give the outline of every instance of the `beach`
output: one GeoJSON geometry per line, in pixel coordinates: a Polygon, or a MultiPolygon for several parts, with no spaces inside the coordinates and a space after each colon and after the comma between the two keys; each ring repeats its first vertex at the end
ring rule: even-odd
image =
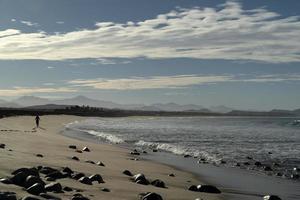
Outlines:
{"type": "MultiPolygon", "coordinates": [[[[12,171],[24,167],[31,168],[29,167],[45,166],[60,169],[67,166],[76,172],[81,172],[89,176],[95,174],[100,174],[105,182],[100,184],[95,182],[91,185],[84,184],[76,180],[69,178],[64,178],[56,180],[64,187],[69,186],[73,191],[54,194],[50,192],[47,192],[62,199],[71,199],[75,193],[79,193],[90,199],[139,199],[139,193],[155,192],[160,195],[164,199],[179,199],[177,200],[196,199],[215,200],[222,199],[222,194],[212,194],[189,191],[187,188],[192,185],[204,184],[200,179],[191,173],[176,169],[172,167],[147,160],[139,159],[134,159],[136,156],[130,154],[128,149],[121,148],[110,144],[99,144],[67,137],[62,135],[61,132],[66,124],[86,119],[83,117],[60,115],[55,115],[51,116],[41,116],[40,128],[34,129],[34,117],[30,116],[12,117],[0,119],[0,143],[5,144],[5,148],[0,150],[0,177],[10,177],[12,171]],[[134,174],[143,173],[147,179],[153,180],[158,179],[162,180],[165,184],[167,188],[161,188],[150,185],[142,185],[134,182],[127,176],[122,173],[125,170],[129,170],[134,174]],[[90,152],[77,153],[74,149],[68,147],[75,144],[78,150],[88,146],[90,152]],[[101,166],[91,163],[91,161],[96,162],[101,161],[105,166],[101,166]],[[79,157],[79,161],[72,159],[73,156],[79,157]],[[168,175],[172,173],[174,177],[168,175]],[[103,191],[103,188],[109,189],[103,191]]],[[[29,195],[22,187],[11,184],[6,184],[0,183],[0,192],[6,191],[15,192],[18,199],[29,195]]],[[[46,184],[52,182],[45,180],[46,184]]]]}

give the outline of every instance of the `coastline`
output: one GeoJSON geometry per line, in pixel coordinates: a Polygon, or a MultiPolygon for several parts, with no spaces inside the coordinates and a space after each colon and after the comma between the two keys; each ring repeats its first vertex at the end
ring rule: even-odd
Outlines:
{"type": "MultiPolygon", "coordinates": [[[[89,175],[99,173],[104,178],[105,184],[95,184],[91,186],[87,186],[77,181],[66,179],[58,180],[62,185],[74,188],[79,188],[83,190],[81,193],[91,199],[96,199],[99,197],[106,199],[138,199],[138,194],[145,192],[155,192],[161,195],[165,199],[179,199],[177,200],[202,198],[208,200],[220,200],[224,195],[203,193],[188,191],[187,188],[191,185],[197,185],[202,182],[191,173],[179,170],[173,167],[159,163],[142,159],[137,161],[130,159],[134,157],[129,154],[127,149],[123,149],[114,145],[102,144],[94,143],[67,137],[61,134],[64,125],[73,121],[86,119],[86,117],[59,115],[54,115],[50,116],[41,116],[41,129],[33,130],[33,116],[12,117],[0,119],[1,132],[0,133],[0,141],[6,145],[5,149],[1,149],[1,154],[0,161],[2,164],[0,170],[0,177],[8,177],[13,170],[23,167],[31,167],[40,165],[58,168],[69,166],[75,171],[83,172],[89,175]],[[144,173],[146,177],[153,180],[158,178],[162,180],[166,183],[167,188],[158,188],[151,185],[146,186],[134,183],[126,176],[121,173],[126,169],[130,170],[133,174],[144,173]],[[73,150],[67,147],[72,144],[80,148],[87,146],[91,149],[91,152],[77,153],[73,150]],[[95,162],[100,161],[104,163],[105,167],[100,166],[85,162],[87,160],[95,162]],[[75,161],[70,158],[76,155],[81,161],[75,161]],[[111,192],[103,192],[100,188],[108,188],[111,192]],[[175,173],[175,178],[167,175],[171,173],[175,173]],[[43,157],[36,157],[39,153],[43,157]]],[[[15,192],[19,198],[29,194],[20,187],[1,183],[1,191],[8,191],[15,192]]],[[[63,199],[70,199],[75,192],[66,192],[61,194],[53,194],[63,199]]]]}

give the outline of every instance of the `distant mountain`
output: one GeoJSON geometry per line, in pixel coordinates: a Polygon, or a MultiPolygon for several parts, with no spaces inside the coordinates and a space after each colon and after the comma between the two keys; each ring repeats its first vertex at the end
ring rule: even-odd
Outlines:
{"type": "Polygon", "coordinates": [[[29,106],[24,108],[24,109],[28,109],[32,110],[36,109],[37,110],[50,110],[61,109],[65,109],[71,105],[63,105],[49,104],[45,104],[47,105],[43,105],[29,106]]]}
{"type": "Polygon", "coordinates": [[[225,106],[222,105],[218,106],[212,106],[208,109],[211,110],[213,112],[222,113],[226,113],[230,112],[234,110],[235,109],[227,107],[225,106]]]}
{"type": "Polygon", "coordinates": [[[15,108],[22,107],[18,104],[13,102],[9,102],[4,100],[0,100],[0,107],[7,108],[15,108]]]}
{"type": "Polygon", "coordinates": [[[32,96],[23,96],[13,101],[13,103],[15,103],[24,107],[39,105],[41,105],[50,104],[50,100],[46,99],[47,98],[43,98],[32,96]]]}
{"type": "Polygon", "coordinates": [[[156,104],[152,104],[151,107],[153,108],[157,108],[158,110],[165,111],[188,111],[186,110],[192,111],[201,110],[205,108],[202,106],[190,104],[186,105],[181,105],[174,103],[170,103],[164,104],[158,103],[156,104]]]}

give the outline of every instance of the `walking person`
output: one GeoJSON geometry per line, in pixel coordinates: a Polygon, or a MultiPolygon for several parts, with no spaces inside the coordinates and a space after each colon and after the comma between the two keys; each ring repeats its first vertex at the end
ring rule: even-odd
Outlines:
{"type": "Polygon", "coordinates": [[[35,120],[37,129],[38,127],[39,129],[39,125],[40,119],[39,115],[36,115],[35,120]]]}

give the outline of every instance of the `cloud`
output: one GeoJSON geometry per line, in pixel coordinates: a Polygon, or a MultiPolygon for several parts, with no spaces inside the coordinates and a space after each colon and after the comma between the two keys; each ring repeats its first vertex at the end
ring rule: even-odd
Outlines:
{"type": "Polygon", "coordinates": [[[34,23],[29,21],[23,21],[23,20],[19,22],[28,26],[38,26],[38,23],[34,23]]]}
{"type": "Polygon", "coordinates": [[[134,90],[157,89],[182,89],[198,85],[218,84],[223,83],[239,83],[243,82],[247,83],[268,83],[298,81],[300,82],[300,74],[292,74],[274,75],[272,74],[249,77],[244,75],[201,75],[194,74],[190,75],[164,76],[138,77],[134,77],[115,79],[106,79],[102,78],[96,79],[81,79],[73,80],[66,82],[74,87],[89,87],[94,89],[105,90],[134,90]]]}
{"type": "MultiPolygon", "coordinates": [[[[254,61],[260,61],[272,63],[300,62],[300,23],[299,16],[282,17],[277,13],[261,8],[245,10],[239,2],[228,1],[228,2],[215,8],[205,7],[195,7],[190,9],[178,8],[167,13],[159,15],[155,18],[137,22],[128,21],[127,23],[101,22],[96,23],[94,29],[83,29],[71,32],[50,34],[43,32],[24,33],[19,30],[13,30],[19,34],[9,35],[5,38],[0,38],[0,59],[33,59],[54,60],[77,59],[94,58],[98,59],[113,58],[131,58],[144,57],[153,59],[170,58],[220,59],[254,61]]],[[[6,33],[4,29],[0,34],[6,33]]]]}
{"type": "Polygon", "coordinates": [[[87,87],[91,87],[95,89],[110,90],[132,90],[153,89],[160,89],[167,88],[171,89],[180,88],[184,88],[193,85],[199,85],[213,83],[224,82],[229,81],[233,78],[230,76],[208,76],[186,75],[179,75],[177,76],[164,76],[142,77],[138,77],[115,79],[81,79],[69,81],[68,83],[74,86],[87,87]]]}
{"type": "Polygon", "coordinates": [[[57,21],[56,24],[64,24],[64,21],[57,21]]]}
{"type": "Polygon", "coordinates": [[[76,92],[77,90],[70,88],[62,87],[58,88],[54,88],[46,87],[45,88],[41,87],[31,87],[33,88],[27,87],[14,87],[11,89],[0,89],[0,96],[7,97],[14,96],[29,95],[33,95],[43,93],[65,93],[76,92]]]}

